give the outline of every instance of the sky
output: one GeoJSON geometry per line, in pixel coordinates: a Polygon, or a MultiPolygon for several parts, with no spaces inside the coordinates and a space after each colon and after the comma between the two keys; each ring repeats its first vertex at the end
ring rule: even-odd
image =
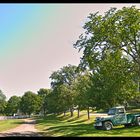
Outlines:
{"type": "Polygon", "coordinates": [[[86,21],[87,17],[90,13],[94,13],[98,11],[102,14],[108,10],[112,7],[117,7],[115,8],[120,9],[125,6],[130,6],[134,5],[138,8],[140,8],[140,4],[133,3],[129,4],[129,3],[110,4],[106,3],[80,4],[55,4],[0,4],[0,88],[9,100],[12,95],[21,96],[27,91],[31,91],[36,93],[41,88],[50,88],[50,84],[51,80],[49,78],[52,73],[69,64],[78,66],[80,62],[80,57],[82,57],[83,53],[74,48],[73,45],[78,39],[79,35],[84,32],[83,26],[86,21]]]}

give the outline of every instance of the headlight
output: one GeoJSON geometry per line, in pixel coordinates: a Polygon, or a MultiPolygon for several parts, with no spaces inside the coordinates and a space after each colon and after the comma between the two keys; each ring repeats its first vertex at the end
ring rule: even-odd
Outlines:
{"type": "Polygon", "coordinates": [[[101,117],[96,117],[95,121],[96,120],[101,120],[101,117]]]}
{"type": "Polygon", "coordinates": [[[97,118],[96,116],[95,121],[100,121],[104,120],[104,118],[98,117],[97,118]]]}

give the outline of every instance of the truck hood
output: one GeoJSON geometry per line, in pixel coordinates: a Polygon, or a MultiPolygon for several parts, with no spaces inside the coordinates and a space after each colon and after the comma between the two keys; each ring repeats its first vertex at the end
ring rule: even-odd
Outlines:
{"type": "Polygon", "coordinates": [[[106,116],[96,117],[96,120],[106,119],[111,118],[115,115],[108,115],[106,116]]]}

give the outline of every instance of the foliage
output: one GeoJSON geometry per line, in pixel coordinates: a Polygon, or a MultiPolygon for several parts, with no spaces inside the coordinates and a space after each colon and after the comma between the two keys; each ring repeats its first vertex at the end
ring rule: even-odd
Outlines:
{"type": "Polygon", "coordinates": [[[5,100],[6,100],[6,97],[3,93],[1,89],[0,92],[0,101],[5,100]]]}
{"type": "Polygon", "coordinates": [[[13,114],[18,112],[20,105],[21,97],[13,96],[8,100],[6,108],[6,114],[8,114],[11,115],[9,114],[13,115],[13,114]]]}
{"type": "MultiPolygon", "coordinates": [[[[111,52],[116,51],[114,50],[119,49],[123,52],[122,55],[129,55],[134,61],[138,63],[138,60],[140,56],[139,52],[140,42],[140,11],[133,6],[131,7],[124,7],[120,10],[116,11],[116,8],[112,8],[105,13],[105,15],[99,15],[98,12],[94,14],[90,14],[88,17],[88,22],[85,23],[84,28],[86,30],[84,34],[80,35],[79,39],[74,46],[75,48],[79,48],[79,50],[83,49],[84,54],[81,60],[81,62],[84,66],[88,66],[93,70],[98,69],[98,62],[99,62],[104,59],[105,56],[108,51],[111,52]]],[[[130,60],[131,60],[130,57],[126,57],[130,60]]]]}
{"type": "Polygon", "coordinates": [[[52,80],[51,85],[54,90],[55,86],[56,88],[60,85],[64,84],[71,85],[72,81],[74,80],[77,75],[77,71],[76,73],[77,67],[73,65],[68,64],[70,65],[66,66],[65,66],[60,69],[61,70],[56,71],[51,74],[50,79],[52,80]]]}
{"type": "Polygon", "coordinates": [[[92,80],[91,82],[90,73],[87,71],[79,73],[79,75],[75,80],[73,84],[73,90],[75,90],[76,94],[76,96],[74,100],[75,100],[75,105],[77,106],[78,114],[78,118],[80,115],[80,110],[87,109],[88,113],[87,111],[88,115],[88,118],[90,118],[89,113],[89,107],[91,107],[93,105],[94,99],[91,98],[92,91],[91,90],[92,80]]]}
{"type": "Polygon", "coordinates": [[[92,78],[93,84],[92,88],[91,88],[93,92],[92,97],[96,102],[96,107],[99,108],[105,109],[108,108],[118,105],[125,105],[125,103],[134,98],[137,94],[136,90],[137,88],[137,87],[135,83],[132,79],[134,75],[135,74],[128,70],[127,66],[129,65],[127,60],[125,59],[121,59],[119,54],[120,53],[116,52],[108,56],[100,65],[100,69],[98,72],[94,73],[94,75],[92,78]],[[100,102],[100,104],[97,103],[100,102]]]}
{"type": "Polygon", "coordinates": [[[51,84],[53,90],[53,94],[49,97],[55,98],[58,100],[55,100],[55,106],[57,107],[55,107],[57,111],[64,111],[64,112],[69,108],[71,112],[71,115],[73,115],[74,99],[74,95],[75,93],[73,89],[72,88],[72,83],[78,75],[77,68],[76,66],[72,65],[67,65],[69,66],[65,66],[59,70],[52,73],[50,77],[52,81],[51,84]],[[57,97],[54,97],[55,96],[57,97]]]}
{"type": "Polygon", "coordinates": [[[48,107],[47,104],[48,106],[47,99],[48,94],[52,93],[51,92],[51,89],[48,89],[40,88],[38,92],[37,91],[39,98],[40,96],[41,102],[41,111],[43,111],[45,117],[46,111],[48,107]]]}
{"type": "Polygon", "coordinates": [[[20,109],[23,113],[31,115],[31,113],[35,113],[40,111],[41,104],[41,100],[38,95],[30,91],[26,91],[28,92],[24,92],[26,93],[22,96],[20,104],[20,109]]]}
{"type": "Polygon", "coordinates": [[[0,100],[0,114],[5,115],[6,111],[7,103],[8,102],[4,100],[0,100]]]}
{"type": "Polygon", "coordinates": [[[0,114],[5,114],[5,109],[7,104],[6,99],[6,97],[3,93],[1,89],[0,92],[0,114]]]}
{"type": "Polygon", "coordinates": [[[93,95],[92,99],[96,100],[95,106],[102,108],[104,108],[118,104],[121,104],[128,101],[136,96],[137,92],[136,88],[137,84],[139,89],[140,69],[139,70],[140,62],[140,20],[140,11],[133,6],[131,7],[124,7],[120,10],[117,11],[116,8],[112,8],[103,15],[99,15],[99,11],[98,13],[88,15],[88,19],[83,28],[85,29],[85,33],[81,34],[78,41],[74,45],[74,47],[80,50],[83,50],[83,56],[81,59],[79,66],[83,69],[89,69],[92,73],[92,78],[93,84],[92,89],[93,95]]]}

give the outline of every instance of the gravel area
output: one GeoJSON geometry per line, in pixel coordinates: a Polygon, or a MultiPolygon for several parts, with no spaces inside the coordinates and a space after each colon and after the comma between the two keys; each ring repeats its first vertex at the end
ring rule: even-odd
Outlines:
{"type": "Polygon", "coordinates": [[[17,127],[6,131],[0,132],[0,137],[21,137],[19,136],[24,137],[41,137],[41,136],[37,131],[37,129],[35,129],[35,120],[29,119],[24,119],[24,124],[21,124],[21,125],[17,127]]]}

